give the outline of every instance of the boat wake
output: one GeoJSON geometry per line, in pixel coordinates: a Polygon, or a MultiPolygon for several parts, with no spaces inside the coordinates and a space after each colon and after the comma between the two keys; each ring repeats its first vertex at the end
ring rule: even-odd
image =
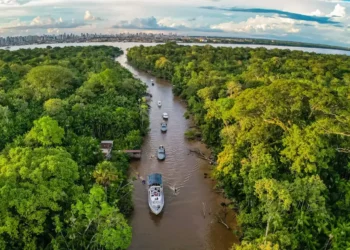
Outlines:
{"type": "Polygon", "coordinates": [[[180,191],[183,186],[184,188],[184,185],[168,185],[169,189],[172,190],[174,195],[176,196],[180,194],[180,191]]]}

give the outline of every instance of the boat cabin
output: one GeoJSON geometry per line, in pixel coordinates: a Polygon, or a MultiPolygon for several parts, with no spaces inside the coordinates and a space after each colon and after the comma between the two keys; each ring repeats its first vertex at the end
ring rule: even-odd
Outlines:
{"type": "Polygon", "coordinates": [[[149,189],[149,195],[151,202],[152,205],[157,207],[161,205],[163,197],[162,198],[161,191],[161,187],[159,186],[151,186],[149,189]]]}
{"type": "Polygon", "coordinates": [[[160,145],[157,152],[157,156],[158,160],[165,160],[166,156],[165,150],[164,146],[160,145]]]}
{"type": "Polygon", "coordinates": [[[157,215],[161,212],[164,206],[164,197],[162,179],[162,175],[158,173],[155,173],[148,176],[148,187],[149,185],[148,192],[148,200],[149,206],[152,212],[157,215]]]}
{"type": "Polygon", "coordinates": [[[166,132],[167,130],[167,123],[161,123],[161,130],[162,132],[166,132]]]}
{"type": "Polygon", "coordinates": [[[163,119],[166,119],[164,120],[169,119],[169,117],[168,113],[163,113],[162,115],[163,119]]]}

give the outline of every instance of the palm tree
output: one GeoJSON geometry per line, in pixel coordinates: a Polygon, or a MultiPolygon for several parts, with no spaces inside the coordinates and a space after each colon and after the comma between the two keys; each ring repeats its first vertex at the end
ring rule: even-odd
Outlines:
{"type": "Polygon", "coordinates": [[[94,172],[93,171],[93,176],[96,180],[97,181],[95,182],[104,187],[106,193],[107,195],[107,189],[109,185],[113,182],[117,181],[119,176],[117,175],[119,174],[117,169],[114,165],[113,163],[106,161],[103,162],[98,164],[94,172]]]}

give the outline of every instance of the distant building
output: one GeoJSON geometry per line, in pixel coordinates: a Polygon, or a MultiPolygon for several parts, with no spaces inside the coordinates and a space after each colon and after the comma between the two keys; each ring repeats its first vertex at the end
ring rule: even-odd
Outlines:
{"type": "Polygon", "coordinates": [[[111,156],[113,145],[113,141],[111,140],[103,140],[105,141],[101,141],[100,148],[103,154],[106,159],[110,159],[112,155],[111,156]]]}

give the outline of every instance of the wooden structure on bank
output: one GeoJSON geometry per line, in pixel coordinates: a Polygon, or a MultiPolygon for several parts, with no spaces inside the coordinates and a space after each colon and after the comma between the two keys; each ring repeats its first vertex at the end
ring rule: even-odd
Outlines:
{"type": "Polygon", "coordinates": [[[100,148],[105,158],[105,159],[109,160],[110,159],[112,155],[111,156],[113,145],[113,141],[111,140],[103,140],[105,141],[101,141],[100,146],[100,148]]]}
{"type": "MultiPolygon", "coordinates": [[[[112,159],[110,158],[112,157],[113,141],[111,140],[105,140],[100,142],[100,148],[106,160],[112,159]]],[[[118,152],[122,152],[127,154],[129,157],[133,158],[137,158],[137,159],[141,158],[141,150],[118,150],[118,152]]]]}
{"type": "Polygon", "coordinates": [[[141,158],[141,152],[143,151],[139,150],[123,150],[121,151],[127,154],[132,158],[137,158],[137,159],[141,158]]]}

